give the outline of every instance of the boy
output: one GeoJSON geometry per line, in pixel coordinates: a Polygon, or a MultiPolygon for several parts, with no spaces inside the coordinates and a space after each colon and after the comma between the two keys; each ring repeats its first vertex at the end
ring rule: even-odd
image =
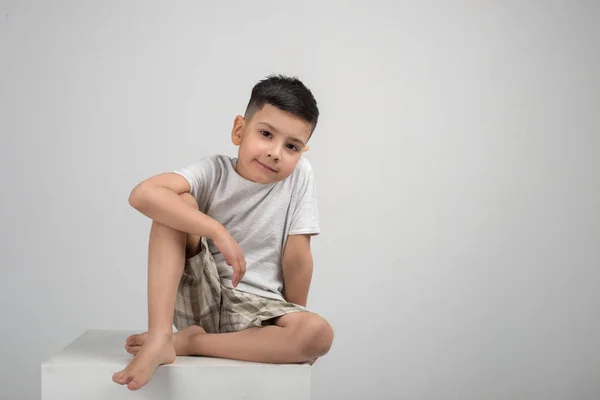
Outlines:
{"type": "Polygon", "coordinates": [[[147,383],[158,365],[172,363],[177,355],[199,355],[271,363],[311,363],[328,352],[333,340],[333,331],[328,322],[305,308],[312,274],[311,235],[320,234],[315,190],[311,166],[301,155],[316,126],[319,113],[313,94],[298,79],[281,76],[270,76],[254,85],[245,115],[234,118],[232,141],[238,148],[238,157],[213,156],[180,170],[151,177],[133,188],[129,201],[132,206],[153,220],[150,235],[148,261],[148,333],[127,337],[125,349],[136,356],[125,369],[112,375],[114,381],[136,391],[147,383]],[[173,323],[179,332],[172,333],[173,323]]]}

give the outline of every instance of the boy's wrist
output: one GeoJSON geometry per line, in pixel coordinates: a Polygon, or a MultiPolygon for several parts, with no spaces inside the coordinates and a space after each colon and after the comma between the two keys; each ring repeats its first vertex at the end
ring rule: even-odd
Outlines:
{"type": "Polygon", "coordinates": [[[221,237],[222,237],[228,233],[224,226],[220,223],[217,221],[213,219],[213,223],[211,225],[210,230],[208,234],[208,239],[210,239],[214,241],[221,237]]]}

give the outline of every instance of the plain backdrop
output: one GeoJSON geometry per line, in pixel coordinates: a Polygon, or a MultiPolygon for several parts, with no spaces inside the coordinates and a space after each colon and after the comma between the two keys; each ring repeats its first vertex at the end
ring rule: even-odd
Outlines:
{"type": "Polygon", "coordinates": [[[444,2],[350,1],[182,1],[4,1],[0,2],[0,269],[0,399],[40,399],[40,364],[88,328],[142,330],[146,328],[146,269],[149,220],[128,205],[129,192],[137,183],[153,174],[173,170],[215,153],[237,155],[229,137],[234,117],[244,112],[253,84],[273,72],[300,77],[316,96],[322,115],[306,156],[315,169],[323,234],[313,240],[315,270],[308,306],[332,322],[337,334],[331,352],[313,366],[313,399],[536,399],[600,399],[600,62],[600,5],[592,1],[468,1],[444,2]]]}

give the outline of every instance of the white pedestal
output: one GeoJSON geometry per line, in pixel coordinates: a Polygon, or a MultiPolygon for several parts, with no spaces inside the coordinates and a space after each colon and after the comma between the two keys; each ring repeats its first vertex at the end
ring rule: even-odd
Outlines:
{"type": "Polygon", "coordinates": [[[282,365],[255,363],[204,357],[186,357],[178,356],[173,364],[159,366],[149,383],[137,391],[132,391],[111,381],[113,373],[122,370],[133,357],[124,350],[125,338],[134,332],[98,330],[89,330],[43,364],[41,368],[42,382],[42,400],[121,400],[140,399],[163,400],[239,400],[267,400],[271,399],[302,400],[310,399],[311,368],[308,364],[300,365],[282,365]]]}

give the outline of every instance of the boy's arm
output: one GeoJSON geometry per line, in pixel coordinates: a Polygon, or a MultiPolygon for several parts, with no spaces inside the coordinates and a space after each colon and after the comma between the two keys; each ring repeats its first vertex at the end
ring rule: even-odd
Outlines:
{"type": "Polygon", "coordinates": [[[164,173],[152,177],[142,182],[132,190],[129,199],[131,206],[158,223],[168,226],[179,231],[193,234],[202,237],[210,238],[222,254],[227,264],[233,268],[232,284],[236,287],[246,272],[246,262],[241,247],[231,236],[222,224],[187,203],[180,194],[190,192],[190,185],[184,177],[175,173],[164,173]]]}
{"type": "Polygon", "coordinates": [[[286,246],[284,252],[282,266],[284,285],[284,297],[288,302],[304,306],[306,306],[313,269],[313,260],[310,245],[311,235],[290,235],[287,240],[286,246]]]}
{"type": "Polygon", "coordinates": [[[187,180],[179,174],[173,173],[163,173],[152,177],[137,185],[132,191],[129,198],[130,205],[154,221],[180,231],[213,239],[223,233],[224,228],[220,223],[186,203],[180,195],[190,191],[190,186],[187,180]]]}

